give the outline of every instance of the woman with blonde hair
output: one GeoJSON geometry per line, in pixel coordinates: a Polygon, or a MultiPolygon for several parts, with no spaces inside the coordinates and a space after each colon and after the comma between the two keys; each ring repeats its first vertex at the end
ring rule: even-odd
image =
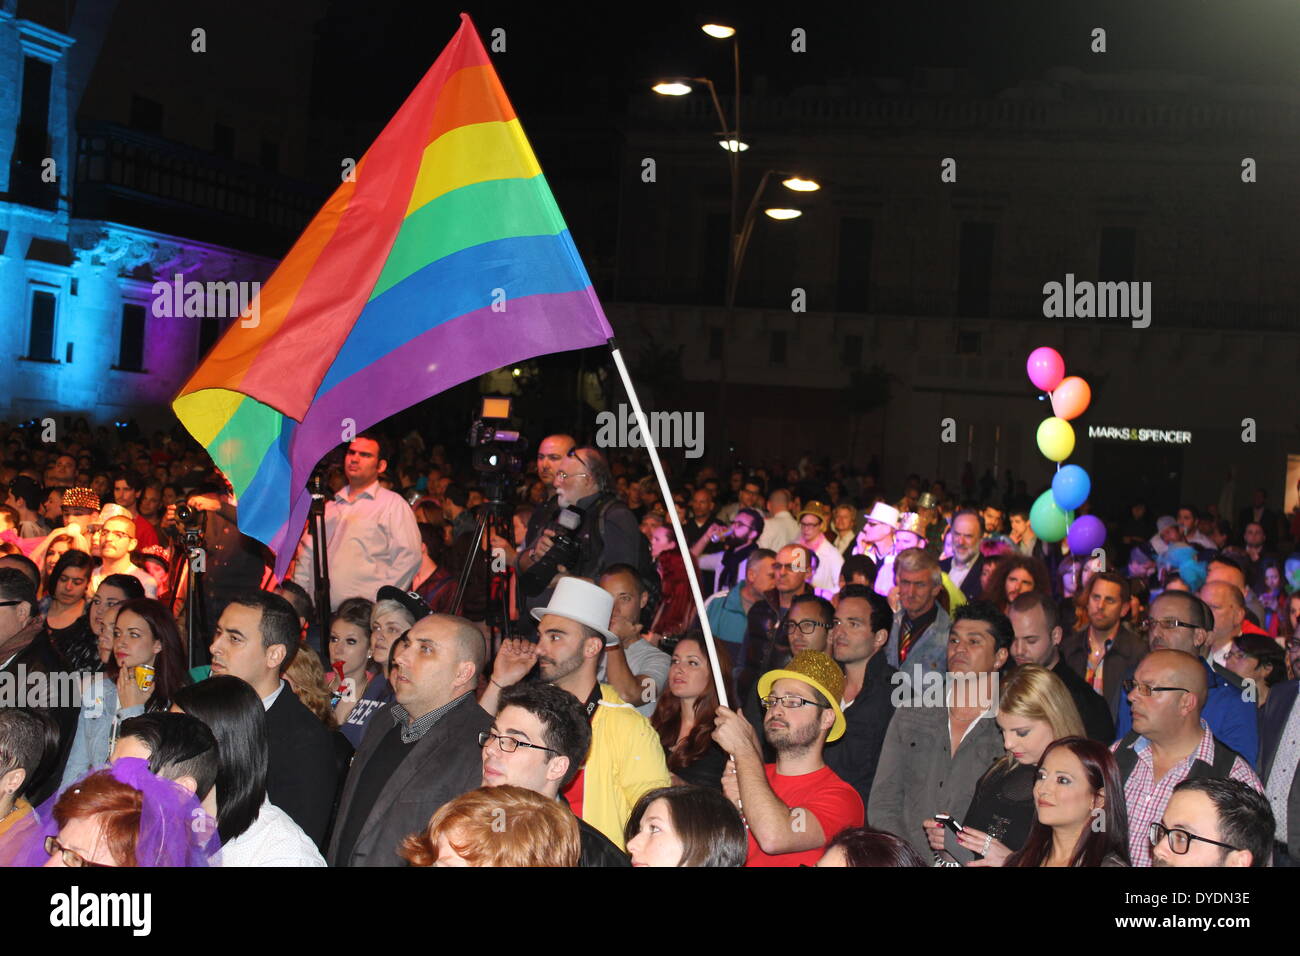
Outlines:
{"type": "MultiPolygon", "coordinates": [[[[1071,695],[1059,677],[1043,667],[1027,664],[1019,666],[1002,684],[996,719],[1003,736],[1006,754],[994,763],[980,780],[965,815],[957,821],[963,826],[956,842],[977,855],[969,866],[999,866],[1026,842],[1035,817],[1033,792],[1039,761],[1055,739],[1085,735],[1082,720],[1071,695]]],[[[943,829],[933,820],[925,823],[932,848],[943,849],[943,829]]]]}
{"type": "Polygon", "coordinates": [[[399,854],[413,866],[466,867],[577,867],[581,853],[580,833],[576,816],[564,804],[527,789],[510,785],[472,790],[447,803],[434,814],[425,833],[409,835],[399,848],[399,854]]]}
{"type": "Polygon", "coordinates": [[[331,704],[332,694],[325,686],[325,672],[319,655],[301,639],[298,643],[298,651],[283,675],[290,689],[307,708],[331,730],[338,730],[338,722],[331,704]]]}

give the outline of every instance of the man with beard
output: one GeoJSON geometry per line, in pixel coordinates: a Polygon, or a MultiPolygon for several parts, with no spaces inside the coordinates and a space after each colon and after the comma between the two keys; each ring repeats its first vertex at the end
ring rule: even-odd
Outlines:
{"type": "Polygon", "coordinates": [[[713,738],[732,758],[723,777],[723,792],[745,815],[749,848],[746,866],[793,866],[816,864],[828,842],[844,828],[862,826],[866,814],[858,793],[825,764],[822,754],[826,743],[842,737],[846,723],[840,707],[844,678],[839,666],[822,651],[805,651],[795,656],[784,669],[769,671],[760,678],[758,688],[766,713],[763,723],[764,737],[777,753],[775,762],[764,765],[758,736],[743,716],[727,708],[718,708],[713,738]]]}
{"type": "Polygon", "coordinates": [[[953,517],[951,530],[953,557],[941,561],[941,568],[970,601],[979,598],[981,591],[981,572],[985,559],[980,550],[980,544],[983,539],[984,531],[980,516],[973,511],[960,509],[953,517]]]}
{"type": "MultiPolygon", "coordinates": [[[[764,531],[765,520],[759,512],[750,508],[742,508],[737,511],[725,528],[720,524],[715,523],[716,533],[726,535],[721,539],[722,551],[713,556],[718,569],[715,591],[735,587],[741,568],[757,548],[757,540],[764,531]]],[[[705,563],[702,559],[711,536],[701,536],[691,547],[691,553],[701,565],[705,563]]]]}
{"type": "Polygon", "coordinates": [[[489,684],[479,701],[481,707],[494,717],[500,707],[501,691],[521,681],[536,665],[539,679],[569,692],[578,700],[591,727],[592,741],[585,764],[562,791],[574,812],[622,849],[624,825],[639,798],[649,790],[670,785],[670,780],[659,736],[647,719],[622,700],[616,689],[597,680],[599,662],[603,649],[620,641],[608,628],[615,604],[612,594],[584,579],[562,576],[547,606],[531,612],[538,621],[538,644],[523,640],[505,640],[497,656],[489,684]]]}

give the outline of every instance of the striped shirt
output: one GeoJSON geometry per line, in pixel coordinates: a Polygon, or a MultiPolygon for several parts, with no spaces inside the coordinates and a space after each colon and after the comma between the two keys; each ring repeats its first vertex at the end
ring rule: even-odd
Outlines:
{"type": "MultiPolygon", "coordinates": [[[[1140,736],[1131,747],[1139,759],[1124,786],[1128,818],[1130,859],[1134,867],[1152,865],[1150,829],[1152,823],[1160,821],[1175,787],[1187,778],[1194,761],[1199,760],[1212,765],[1215,754],[1215,740],[1206,723],[1201,720],[1202,738],[1196,749],[1166,773],[1160,781],[1154,781],[1154,762],[1149,740],[1140,736]]],[[[1257,775],[1241,756],[1237,756],[1229,773],[1230,778],[1247,784],[1262,792],[1263,787],[1257,775]]],[[[1112,744],[1111,751],[1116,752],[1123,741],[1112,744]]]]}

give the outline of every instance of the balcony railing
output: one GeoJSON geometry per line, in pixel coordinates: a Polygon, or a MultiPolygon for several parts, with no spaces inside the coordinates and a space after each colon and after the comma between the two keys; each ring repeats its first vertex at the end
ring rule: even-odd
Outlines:
{"type": "Polygon", "coordinates": [[[273,255],[281,255],[325,199],[324,192],[287,177],[219,157],[214,154],[110,124],[92,124],[80,128],[75,209],[79,218],[106,219],[273,255]]]}

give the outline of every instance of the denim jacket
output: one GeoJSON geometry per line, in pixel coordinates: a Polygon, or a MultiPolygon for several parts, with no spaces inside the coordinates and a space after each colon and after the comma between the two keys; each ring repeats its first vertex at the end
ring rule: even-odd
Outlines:
{"type": "Polygon", "coordinates": [[[117,728],[120,722],[143,713],[144,707],[138,706],[119,709],[115,683],[103,674],[87,675],[83,687],[82,702],[75,735],[60,786],[60,790],[79,780],[93,770],[106,765],[115,742],[117,728]]]}

